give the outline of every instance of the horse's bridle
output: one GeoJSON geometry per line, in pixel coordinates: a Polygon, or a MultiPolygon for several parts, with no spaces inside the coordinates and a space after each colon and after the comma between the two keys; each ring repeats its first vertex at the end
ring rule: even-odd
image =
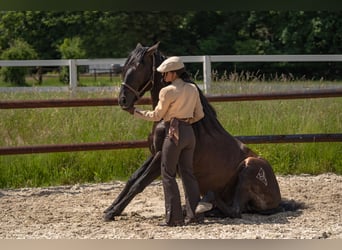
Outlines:
{"type": "Polygon", "coordinates": [[[152,75],[151,75],[149,80],[145,83],[143,88],[139,91],[140,90],[136,90],[131,86],[129,85],[124,82],[121,85],[125,87],[131,91],[137,98],[138,101],[142,96],[146,90],[150,85],[152,82],[152,87],[154,86],[155,74],[156,71],[155,62],[156,61],[154,53],[153,53],[152,57],[153,61],[152,70],[152,75]]]}

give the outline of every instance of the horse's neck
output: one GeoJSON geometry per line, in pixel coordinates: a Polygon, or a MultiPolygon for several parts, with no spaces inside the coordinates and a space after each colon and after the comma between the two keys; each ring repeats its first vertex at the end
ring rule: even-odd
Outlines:
{"type": "Polygon", "coordinates": [[[150,92],[151,96],[152,105],[153,109],[157,106],[159,99],[159,93],[163,86],[162,85],[161,80],[161,76],[156,75],[154,86],[151,90],[150,92]]]}
{"type": "MultiPolygon", "coordinates": [[[[162,74],[156,71],[155,73],[154,82],[154,87],[151,89],[150,94],[151,92],[152,105],[153,109],[157,106],[159,99],[159,93],[160,91],[164,86],[162,82],[162,74]]],[[[154,56],[156,56],[156,63],[155,68],[156,68],[167,58],[158,52],[155,53],[158,53],[154,56]]]]}

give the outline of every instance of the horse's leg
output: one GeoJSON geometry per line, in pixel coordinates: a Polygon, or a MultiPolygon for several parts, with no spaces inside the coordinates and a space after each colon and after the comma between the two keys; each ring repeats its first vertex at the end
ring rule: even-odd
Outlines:
{"type": "MultiPolygon", "coordinates": [[[[235,189],[237,185],[238,180],[239,170],[237,170],[236,174],[230,181],[222,191],[217,192],[209,191],[205,193],[201,200],[205,202],[212,203],[213,206],[211,210],[207,211],[204,213],[206,217],[233,217],[232,214],[233,214],[231,205],[232,205],[233,198],[235,193],[235,189]]],[[[241,166],[240,164],[239,169],[241,166]]]]}
{"type": "Polygon", "coordinates": [[[229,210],[229,217],[240,217],[242,212],[260,212],[264,210],[269,210],[278,207],[281,200],[281,198],[279,186],[272,168],[266,160],[254,157],[249,157],[243,161],[241,167],[242,167],[234,195],[232,207],[229,210]]]}
{"type": "Polygon", "coordinates": [[[150,156],[143,164],[143,165],[132,174],[129,179],[125,185],[124,189],[121,191],[119,195],[114,201],[104,212],[105,213],[106,213],[113,209],[115,205],[119,203],[123,198],[123,197],[127,195],[127,194],[130,190],[132,186],[137,180],[137,179],[141,177],[141,176],[146,170],[146,169],[150,164],[154,157],[155,156],[150,156]]]}
{"type": "Polygon", "coordinates": [[[139,193],[143,191],[145,187],[151,183],[154,180],[161,175],[161,171],[160,167],[161,163],[161,153],[162,145],[165,135],[165,125],[162,121],[154,124],[152,132],[148,138],[150,149],[153,155],[148,159],[145,162],[139,169],[135,171],[126,184],[123,190],[111,205],[103,212],[105,213],[104,218],[107,221],[113,220],[115,216],[120,215],[124,209],[135,196],[139,193]]]}
{"type": "Polygon", "coordinates": [[[201,202],[205,202],[213,204],[212,205],[212,207],[209,211],[205,211],[204,214],[205,217],[225,217],[229,216],[229,208],[225,202],[224,202],[219,193],[215,193],[211,191],[208,191],[203,197],[201,200],[201,202]]]}
{"type": "Polygon", "coordinates": [[[104,220],[109,221],[114,220],[114,217],[121,214],[124,209],[129,203],[136,195],[144,190],[146,186],[150,184],[154,180],[159,177],[161,172],[160,167],[160,160],[161,152],[159,151],[153,158],[146,167],[143,167],[137,171],[135,178],[131,180],[128,187],[124,189],[125,193],[118,195],[121,197],[120,200],[116,199],[116,201],[105,211],[104,220]]]}

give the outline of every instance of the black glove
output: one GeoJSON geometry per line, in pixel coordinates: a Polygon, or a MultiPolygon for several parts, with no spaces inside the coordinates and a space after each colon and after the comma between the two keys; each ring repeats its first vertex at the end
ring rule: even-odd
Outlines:
{"type": "Polygon", "coordinates": [[[126,109],[124,110],[128,112],[132,115],[133,115],[135,110],[135,107],[134,106],[126,109]]]}

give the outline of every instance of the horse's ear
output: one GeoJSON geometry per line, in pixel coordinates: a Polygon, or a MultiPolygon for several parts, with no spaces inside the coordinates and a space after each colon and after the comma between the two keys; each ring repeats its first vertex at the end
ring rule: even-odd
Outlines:
{"type": "Polygon", "coordinates": [[[137,48],[144,47],[140,44],[142,43],[138,43],[136,47],[137,48]]]}
{"type": "Polygon", "coordinates": [[[150,47],[148,49],[146,53],[149,55],[154,53],[158,48],[160,43],[160,41],[157,42],[157,43],[150,47]]]}

